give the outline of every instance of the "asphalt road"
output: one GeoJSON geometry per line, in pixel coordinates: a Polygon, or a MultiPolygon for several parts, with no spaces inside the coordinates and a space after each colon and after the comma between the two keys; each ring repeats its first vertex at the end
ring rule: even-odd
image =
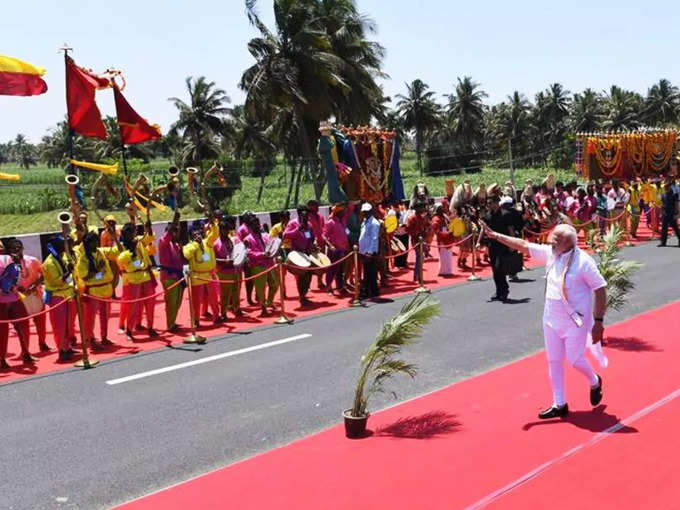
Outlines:
{"type": "MultiPolygon", "coordinates": [[[[93,370],[49,374],[0,386],[0,480],[0,509],[106,508],[281,445],[340,422],[342,410],[349,407],[360,357],[385,319],[397,311],[409,297],[303,319],[290,326],[275,326],[223,337],[200,347],[190,346],[151,352],[104,363],[93,370]],[[112,385],[108,381],[224,353],[232,354],[204,363],[112,385]],[[310,336],[266,348],[233,354],[233,351],[300,335],[310,336]]],[[[491,281],[475,282],[433,292],[442,305],[442,315],[428,327],[421,341],[404,354],[421,368],[416,379],[396,379],[393,383],[401,401],[541,350],[540,324],[543,288],[541,268],[521,274],[526,281],[511,285],[512,304],[486,303],[493,290],[491,281]]],[[[615,322],[678,299],[680,250],[674,248],[657,249],[652,243],[626,249],[624,257],[643,261],[647,264],[639,273],[631,304],[621,313],[609,312],[606,322],[615,322]]],[[[387,396],[371,401],[373,411],[395,403],[387,396]]],[[[543,373],[539,382],[548,384],[543,373]]]]}

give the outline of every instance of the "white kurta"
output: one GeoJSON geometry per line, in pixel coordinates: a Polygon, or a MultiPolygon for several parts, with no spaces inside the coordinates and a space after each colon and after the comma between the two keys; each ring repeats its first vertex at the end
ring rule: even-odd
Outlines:
{"type": "Polygon", "coordinates": [[[546,265],[546,293],[543,320],[544,338],[549,365],[551,382],[553,389],[554,405],[560,406],[565,403],[564,378],[564,361],[566,357],[570,364],[585,376],[591,386],[597,384],[597,377],[584,356],[589,334],[593,326],[593,292],[606,286],[606,282],[600,273],[594,260],[589,255],[578,248],[555,257],[551,246],[529,243],[530,256],[546,265]],[[582,317],[583,325],[579,328],[569,315],[573,310],[582,317]],[[566,273],[565,272],[570,257],[573,257],[566,273]]]}

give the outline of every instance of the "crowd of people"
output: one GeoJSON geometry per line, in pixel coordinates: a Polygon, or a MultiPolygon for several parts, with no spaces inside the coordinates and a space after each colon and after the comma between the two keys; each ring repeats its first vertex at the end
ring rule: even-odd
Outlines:
{"type": "Polygon", "coordinates": [[[157,296],[163,294],[167,331],[180,331],[177,317],[188,285],[191,298],[193,327],[206,320],[219,324],[244,314],[241,304],[242,285],[249,305],[257,306],[264,318],[277,310],[276,296],[281,284],[276,262],[280,256],[287,261],[285,268],[294,275],[300,307],[312,306],[308,293],[315,277],[317,286],[332,295],[377,298],[393,272],[407,267],[408,251],[414,251],[413,281],[421,279],[423,259],[432,258],[431,247],[438,250],[439,276],[453,275],[453,256],[457,247],[458,269],[474,267],[477,254],[492,266],[496,291],[491,300],[507,300],[509,292],[508,275],[512,280],[522,268],[522,258],[492,238],[480,235],[484,223],[491,231],[535,241],[556,225],[565,223],[603,233],[608,222],[629,220],[629,234],[635,238],[640,218],[644,216],[649,228],[661,234],[661,246],[666,244],[667,227],[672,227],[680,240],[676,219],[680,189],[675,179],[594,182],[581,187],[574,182],[564,184],[549,177],[539,185],[528,180],[520,194],[510,183],[473,188],[466,180],[435,204],[425,184],[417,184],[409,201],[353,202],[332,205],[328,219],[320,213],[318,202],[311,200],[297,208],[295,220],[288,211],[281,211],[274,226],[262,225],[256,215],[247,211],[237,218],[216,210],[189,225],[187,242],[181,243],[180,213],[176,213],[157,243],[148,220],[144,225],[131,221],[120,228],[112,216],[103,217],[103,230],[88,224],[87,212],[81,211],[75,219],[75,229],[52,237],[47,244],[48,256],[42,261],[24,254],[20,239],[6,239],[0,257],[0,322],[0,361],[0,369],[8,369],[6,358],[10,321],[16,331],[24,363],[35,361],[29,350],[29,314],[34,322],[40,351],[51,350],[46,341],[46,314],[50,321],[60,361],[70,361],[75,355],[76,292],[82,305],[84,335],[94,351],[111,345],[108,322],[112,302],[120,303],[118,330],[134,342],[141,333],[155,338],[154,317],[157,296]],[[309,269],[293,255],[314,260],[327,257],[327,263],[309,269]],[[97,316],[100,335],[94,334],[97,316]]]}

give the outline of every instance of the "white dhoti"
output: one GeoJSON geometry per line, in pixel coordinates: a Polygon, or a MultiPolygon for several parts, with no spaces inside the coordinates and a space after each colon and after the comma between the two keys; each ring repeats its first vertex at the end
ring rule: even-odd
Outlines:
{"type": "Polygon", "coordinates": [[[553,405],[560,406],[566,404],[564,377],[564,364],[565,358],[578,371],[584,375],[590,386],[594,386],[598,384],[597,376],[585,356],[589,333],[592,328],[592,319],[585,318],[583,326],[578,327],[569,316],[563,303],[550,300],[546,300],[546,306],[543,319],[544,338],[549,368],[549,372],[553,393],[553,405]]]}
{"type": "Polygon", "coordinates": [[[452,263],[453,258],[450,249],[446,248],[439,248],[439,275],[442,276],[449,275],[453,274],[452,263]]]}

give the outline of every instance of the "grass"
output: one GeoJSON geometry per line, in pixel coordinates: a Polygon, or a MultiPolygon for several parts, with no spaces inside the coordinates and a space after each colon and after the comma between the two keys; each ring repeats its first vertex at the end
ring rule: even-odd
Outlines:
{"type": "MultiPolygon", "coordinates": [[[[59,226],[56,220],[57,213],[65,208],[67,194],[63,169],[40,166],[23,171],[15,165],[2,165],[0,172],[22,174],[22,181],[18,184],[0,181],[0,236],[15,235],[36,232],[55,231],[59,226]],[[43,210],[46,203],[55,209],[45,212],[37,212],[19,215],[19,211],[43,210]]],[[[290,174],[290,168],[280,163],[265,180],[261,201],[256,202],[260,181],[259,177],[242,176],[241,189],[236,191],[226,208],[231,214],[237,214],[245,210],[264,211],[275,211],[284,208],[290,174]]],[[[466,179],[471,182],[473,189],[480,184],[488,185],[496,181],[502,186],[509,178],[509,169],[485,168],[480,173],[468,174],[427,176],[420,177],[416,167],[415,154],[408,152],[402,157],[401,165],[405,191],[408,199],[415,184],[420,181],[426,184],[432,196],[444,196],[446,179],[453,179],[456,185],[466,179]]],[[[515,181],[518,188],[529,178],[539,182],[551,171],[560,180],[571,180],[575,178],[572,171],[538,168],[520,168],[515,171],[515,181]]],[[[302,182],[298,201],[303,202],[314,197],[313,182],[302,182]]],[[[164,172],[168,165],[165,161],[158,160],[151,163],[152,172],[164,172]]],[[[171,213],[154,211],[152,220],[156,221],[169,220],[171,213]]],[[[120,221],[126,221],[126,216],[123,211],[101,211],[102,215],[112,213],[120,221]]],[[[183,217],[192,218],[200,216],[186,206],[182,211],[183,217]]]]}

